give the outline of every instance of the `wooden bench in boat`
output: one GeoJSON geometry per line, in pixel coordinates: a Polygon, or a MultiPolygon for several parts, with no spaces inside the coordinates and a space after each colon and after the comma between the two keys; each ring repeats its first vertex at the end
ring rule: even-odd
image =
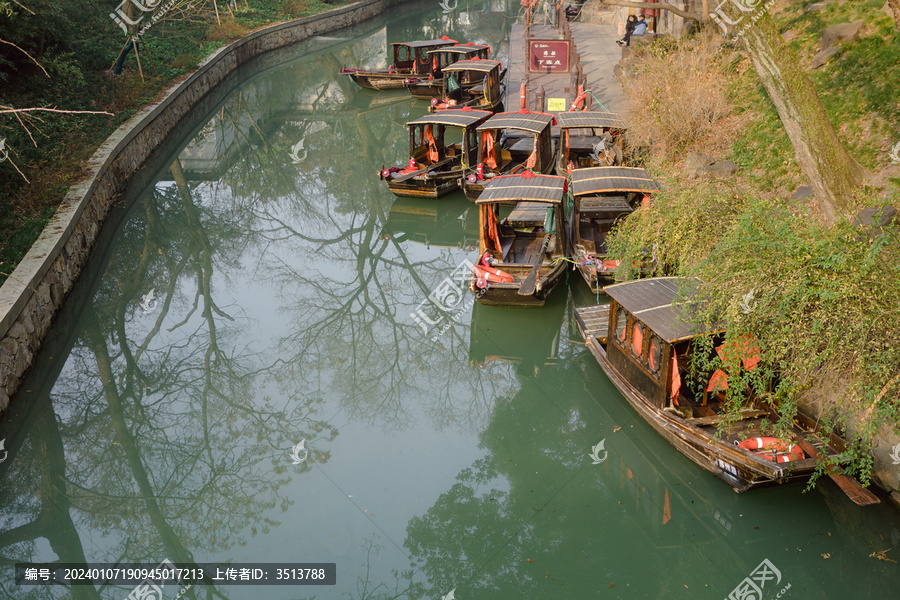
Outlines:
{"type": "Polygon", "coordinates": [[[547,204],[535,202],[519,202],[515,207],[506,220],[509,225],[515,228],[519,228],[535,226],[543,226],[547,212],[547,204]]]}
{"type": "Polygon", "coordinates": [[[580,206],[580,215],[595,218],[613,218],[623,213],[627,213],[634,212],[624,196],[608,196],[606,197],[591,197],[581,199],[580,206]]]}
{"type": "Polygon", "coordinates": [[[576,307],[574,312],[577,325],[582,336],[586,340],[593,338],[599,339],[601,344],[606,344],[607,340],[609,321],[609,307],[606,303],[602,305],[576,307]]]}

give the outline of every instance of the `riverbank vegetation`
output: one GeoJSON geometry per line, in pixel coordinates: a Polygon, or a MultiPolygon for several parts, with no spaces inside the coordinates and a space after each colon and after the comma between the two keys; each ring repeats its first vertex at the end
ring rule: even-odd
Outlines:
{"type": "Polygon", "coordinates": [[[141,3],[152,10],[142,14],[133,2],[91,2],[87,0],[48,1],[44,0],[0,0],[0,193],[0,285],[32,245],[71,185],[81,177],[84,164],[100,144],[136,111],[221,46],[261,26],[305,16],[348,3],[344,0],[235,0],[215,3],[211,0],[162,0],[141,3]],[[135,25],[127,27],[133,36],[160,15],[139,37],[140,68],[132,50],[126,54],[121,75],[112,75],[112,68],[129,37],[110,15],[121,8],[135,25]]]}
{"type": "Polygon", "coordinates": [[[809,408],[826,423],[838,423],[855,438],[850,453],[855,472],[867,483],[874,469],[870,452],[876,434],[900,433],[900,232],[896,223],[879,227],[879,219],[900,203],[900,166],[891,160],[900,140],[900,34],[882,0],[826,4],[824,10],[805,11],[807,3],[791,4],[772,14],[774,23],[809,76],[844,147],[870,174],[867,183],[842,200],[850,209],[837,211],[836,219],[825,218],[813,197],[790,199],[799,186],[807,183],[781,119],[740,40],[722,38],[720,30],[708,27],[695,36],[640,46],[625,70],[624,84],[629,100],[629,142],[641,145],[650,156],[648,166],[666,185],[652,206],[637,211],[616,229],[611,239],[611,252],[629,266],[651,247],[657,248],[656,273],[695,276],[702,279],[706,318],[724,320],[730,340],[745,348],[748,337],[758,345],[765,369],[736,371],[729,379],[729,394],[735,399],[748,385],[768,395],[781,409],[781,427],[789,426],[798,402],[809,408]],[[858,20],[865,23],[858,39],[844,42],[836,54],[818,70],[808,69],[826,26],[858,20]],[[696,179],[686,160],[691,152],[737,163],[737,175],[722,179],[696,179]],[[864,208],[875,218],[859,219],[864,208]]]}

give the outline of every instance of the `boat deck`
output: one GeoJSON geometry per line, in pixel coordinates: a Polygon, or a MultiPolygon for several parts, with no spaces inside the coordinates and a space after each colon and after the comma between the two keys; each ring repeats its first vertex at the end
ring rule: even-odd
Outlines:
{"type": "Polygon", "coordinates": [[[609,304],[597,305],[577,307],[574,310],[575,318],[580,332],[583,338],[587,341],[593,338],[599,339],[601,344],[606,344],[609,324],[609,304]]]}

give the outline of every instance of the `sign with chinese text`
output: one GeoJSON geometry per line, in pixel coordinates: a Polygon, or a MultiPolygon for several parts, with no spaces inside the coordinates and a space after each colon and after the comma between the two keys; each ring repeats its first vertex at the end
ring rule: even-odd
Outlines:
{"type": "Polygon", "coordinates": [[[532,72],[543,72],[547,73],[556,72],[569,72],[570,40],[529,40],[529,70],[532,72]]]}

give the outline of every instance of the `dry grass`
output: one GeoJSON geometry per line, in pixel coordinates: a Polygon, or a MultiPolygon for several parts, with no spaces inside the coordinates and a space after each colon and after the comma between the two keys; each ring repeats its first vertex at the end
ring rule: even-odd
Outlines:
{"type": "Polygon", "coordinates": [[[655,154],[674,161],[699,140],[710,139],[723,139],[722,133],[723,121],[732,115],[732,106],[727,94],[728,68],[723,57],[720,38],[709,36],[703,38],[652,44],[641,47],[628,66],[629,75],[623,79],[623,87],[629,101],[629,144],[652,148],[655,154]]]}
{"type": "Polygon", "coordinates": [[[215,24],[211,26],[207,35],[207,40],[212,41],[227,41],[241,37],[245,35],[249,32],[249,28],[245,25],[232,19],[223,19],[220,24],[215,24]]]}

